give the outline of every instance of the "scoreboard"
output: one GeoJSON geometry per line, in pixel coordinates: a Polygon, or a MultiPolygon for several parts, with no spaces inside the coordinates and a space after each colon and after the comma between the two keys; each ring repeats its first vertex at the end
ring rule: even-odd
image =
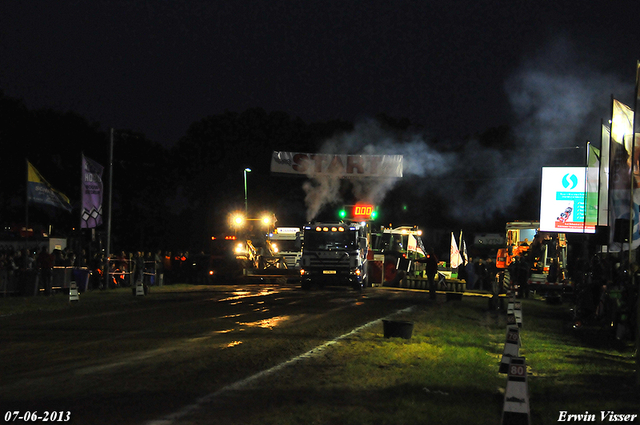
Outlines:
{"type": "Polygon", "coordinates": [[[339,215],[341,219],[348,219],[356,221],[366,221],[375,220],[377,216],[377,207],[373,205],[369,204],[357,204],[355,205],[346,205],[340,210],[339,215]]]}

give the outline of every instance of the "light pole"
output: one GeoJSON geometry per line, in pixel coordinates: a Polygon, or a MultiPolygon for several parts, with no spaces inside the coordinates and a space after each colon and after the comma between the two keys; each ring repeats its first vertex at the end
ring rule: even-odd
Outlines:
{"type": "Polygon", "coordinates": [[[245,208],[245,215],[249,214],[248,213],[248,207],[247,188],[247,173],[252,171],[251,170],[250,168],[245,168],[243,172],[244,178],[244,188],[245,208]]]}

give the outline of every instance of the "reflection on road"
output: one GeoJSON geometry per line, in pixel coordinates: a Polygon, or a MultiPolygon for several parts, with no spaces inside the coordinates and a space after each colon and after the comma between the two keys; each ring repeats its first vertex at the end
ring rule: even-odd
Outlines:
{"type": "Polygon", "coordinates": [[[218,300],[222,302],[227,301],[237,300],[252,297],[257,297],[266,296],[281,292],[283,291],[283,288],[278,288],[269,287],[263,288],[257,292],[246,290],[239,290],[232,293],[232,296],[218,300]]]}
{"type": "Polygon", "coordinates": [[[272,329],[274,327],[286,321],[290,320],[291,316],[277,316],[275,317],[269,318],[253,322],[246,322],[242,323],[240,322],[237,324],[251,327],[256,327],[272,329]]]}

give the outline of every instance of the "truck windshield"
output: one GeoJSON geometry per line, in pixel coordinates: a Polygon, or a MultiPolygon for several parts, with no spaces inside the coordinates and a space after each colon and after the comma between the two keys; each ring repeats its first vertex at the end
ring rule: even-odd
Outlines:
{"type": "Polygon", "coordinates": [[[277,247],[279,252],[286,252],[299,251],[299,246],[296,240],[272,240],[272,244],[275,244],[277,247]]]}
{"type": "Polygon", "coordinates": [[[304,235],[304,249],[308,251],[339,250],[343,250],[348,251],[357,249],[355,230],[347,230],[344,232],[327,232],[307,231],[304,235]]]}

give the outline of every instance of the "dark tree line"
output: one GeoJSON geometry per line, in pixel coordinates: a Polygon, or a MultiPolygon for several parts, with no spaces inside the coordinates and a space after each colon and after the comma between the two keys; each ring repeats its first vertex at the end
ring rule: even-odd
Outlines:
{"type": "MultiPolygon", "coordinates": [[[[304,216],[295,208],[301,204],[304,197],[298,179],[274,181],[269,176],[270,159],[272,150],[308,150],[335,132],[348,130],[352,124],[337,121],[310,125],[280,112],[268,113],[256,107],[241,113],[228,112],[204,118],[192,124],[186,135],[169,148],[149,140],[144,135],[127,130],[114,130],[112,233],[114,251],[143,249],[204,250],[209,236],[229,231],[227,218],[231,211],[244,209],[243,169],[250,166],[252,170],[247,179],[250,196],[250,214],[258,214],[263,211],[282,211],[280,221],[299,222],[304,216]]],[[[105,167],[104,184],[107,192],[110,132],[74,113],[49,110],[28,110],[21,100],[10,98],[0,92],[0,142],[3,148],[0,158],[0,175],[2,179],[0,198],[0,219],[4,229],[18,229],[25,224],[26,160],[30,161],[51,185],[69,197],[74,207],[72,213],[36,204],[29,204],[29,225],[37,231],[51,231],[51,236],[68,237],[79,224],[80,194],[80,165],[82,152],[105,167]]],[[[12,237],[6,231],[3,238],[12,237]]],[[[97,229],[103,233],[105,225],[97,229]]]]}
{"type": "MultiPolygon", "coordinates": [[[[171,147],[165,147],[129,130],[114,130],[112,236],[114,250],[206,250],[209,236],[228,232],[228,217],[231,212],[244,209],[244,187],[243,170],[249,166],[252,171],[247,176],[250,215],[258,215],[263,211],[275,212],[281,225],[301,225],[305,220],[304,192],[301,179],[270,176],[270,161],[272,150],[315,152],[325,140],[339,133],[352,131],[353,123],[341,121],[307,123],[282,112],[268,112],[257,107],[240,113],[230,112],[205,117],[191,125],[186,134],[171,147]]],[[[51,236],[69,236],[79,223],[80,195],[80,162],[82,153],[105,166],[104,182],[107,187],[110,132],[72,112],[27,109],[21,100],[7,97],[0,90],[0,175],[3,181],[0,196],[0,220],[5,228],[23,226],[25,221],[26,159],[30,161],[53,186],[67,195],[75,206],[72,213],[38,205],[29,205],[29,224],[36,229],[52,230],[51,236]]],[[[421,216],[437,217],[441,225],[447,225],[446,200],[432,195],[426,203],[422,197],[413,196],[415,182],[403,182],[386,198],[383,219],[417,223],[421,216]]],[[[498,128],[481,135],[481,143],[508,147],[511,142],[508,128],[498,128]]],[[[381,115],[376,118],[386,127],[402,131],[411,127],[410,121],[381,115]]],[[[453,148],[434,139],[431,143],[440,150],[453,148]]],[[[104,234],[104,225],[96,229],[104,234]]]]}

